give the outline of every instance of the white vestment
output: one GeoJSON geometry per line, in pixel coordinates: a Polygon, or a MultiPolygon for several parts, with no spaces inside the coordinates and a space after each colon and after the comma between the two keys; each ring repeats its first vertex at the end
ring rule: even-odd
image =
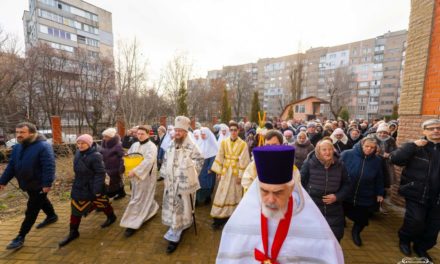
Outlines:
{"type": "Polygon", "coordinates": [[[157,148],[153,142],[149,141],[142,145],[138,142],[133,144],[128,151],[129,154],[138,152],[142,154],[144,159],[138,166],[133,169],[135,176],[131,179],[132,193],[130,201],[125,211],[120,223],[121,227],[136,229],[140,228],[141,225],[156,214],[159,208],[158,204],[154,199],[156,184],[157,148]]]}
{"type": "MultiPolygon", "coordinates": [[[[277,259],[280,264],[291,263],[317,263],[340,264],[344,263],[343,253],[339,244],[326,221],[319,210],[309,196],[300,185],[296,185],[293,193],[294,203],[294,208],[288,234],[282,246],[277,259]]],[[[254,257],[254,249],[256,248],[264,253],[262,242],[260,220],[261,207],[260,196],[258,190],[258,181],[254,181],[246,194],[225,226],[223,231],[218,253],[216,263],[238,264],[259,263],[254,257]]],[[[271,249],[278,222],[269,219],[268,223],[269,245],[268,243],[269,253],[271,249]]]]}
{"type": "Polygon", "coordinates": [[[182,231],[191,226],[193,220],[192,215],[193,209],[195,205],[195,193],[200,187],[198,178],[204,159],[195,143],[187,136],[180,147],[177,148],[174,140],[165,153],[164,160],[160,171],[161,175],[164,179],[164,188],[162,216],[162,223],[170,228],[165,235],[165,239],[178,243],[182,231]]]}

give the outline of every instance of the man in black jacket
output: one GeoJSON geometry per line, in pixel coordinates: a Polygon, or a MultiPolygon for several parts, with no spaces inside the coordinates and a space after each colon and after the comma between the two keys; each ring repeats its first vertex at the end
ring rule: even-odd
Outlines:
{"type": "Polygon", "coordinates": [[[58,220],[53,207],[47,197],[49,191],[55,178],[55,160],[52,148],[46,141],[44,137],[38,135],[35,125],[30,123],[25,122],[16,125],[16,136],[19,144],[15,145],[12,152],[10,161],[2,176],[0,178],[0,190],[3,190],[6,184],[15,176],[21,189],[27,192],[29,198],[27,204],[27,208],[25,214],[25,218],[21,226],[18,236],[7,245],[7,249],[18,249],[22,247],[24,242],[25,237],[32,227],[38,216],[40,208],[48,217],[36,227],[41,228],[58,220]]]}
{"type": "Polygon", "coordinates": [[[405,143],[398,149],[392,152],[390,156],[391,162],[396,165],[405,167],[402,172],[399,190],[399,194],[405,198],[406,204],[406,210],[403,225],[399,231],[400,249],[406,256],[411,254],[410,242],[414,243],[413,247],[414,251],[418,256],[427,258],[432,260],[427,251],[435,246],[440,228],[440,152],[440,119],[431,119],[424,122],[422,125],[424,137],[411,143],[405,143]]]}

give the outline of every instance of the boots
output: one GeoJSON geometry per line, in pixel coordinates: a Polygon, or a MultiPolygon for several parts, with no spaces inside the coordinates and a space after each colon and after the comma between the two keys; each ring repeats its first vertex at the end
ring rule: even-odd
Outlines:
{"type": "Polygon", "coordinates": [[[360,235],[361,231],[365,228],[364,227],[359,225],[355,223],[354,224],[352,230],[352,237],[354,244],[358,246],[359,248],[362,244],[362,241],[360,235]]]}
{"type": "Polygon", "coordinates": [[[59,247],[62,247],[68,244],[72,241],[78,238],[79,236],[78,228],[76,227],[71,227],[70,230],[69,234],[66,238],[59,242],[59,247]]]}
{"type": "Polygon", "coordinates": [[[115,222],[116,220],[116,216],[113,212],[110,216],[107,216],[107,220],[102,224],[101,223],[101,228],[104,228],[109,226],[115,222]]]}

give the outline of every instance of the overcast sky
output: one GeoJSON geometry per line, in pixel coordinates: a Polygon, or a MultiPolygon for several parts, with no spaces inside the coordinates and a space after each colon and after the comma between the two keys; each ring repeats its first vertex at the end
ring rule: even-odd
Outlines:
{"type": "MultiPolygon", "coordinates": [[[[330,46],[374,37],[384,33],[408,28],[410,9],[410,0],[202,0],[87,0],[92,3],[113,13],[113,27],[115,42],[120,39],[132,39],[135,35],[142,45],[143,56],[147,57],[152,78],[157,77],[167,61],[171,59],[176,52],[186,52],[193,61],[195,77],[205,77],[207,70],[218,69],[225,65],[234,65],[255,62],[260,58],[281,56],[296,53],[299,49],[305,50],[311,47],[330,46]]],[[[28,10],[28,0],[0,0],[0,24],[5,31],[17,34],[23,44],[23,33],[22,18],[23,10],[28,10]]]]}

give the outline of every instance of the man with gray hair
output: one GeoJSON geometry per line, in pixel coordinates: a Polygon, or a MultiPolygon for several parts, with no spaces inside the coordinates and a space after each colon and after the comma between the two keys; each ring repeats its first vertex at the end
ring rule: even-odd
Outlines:
{"type": "Polygon", "coordinates": [[[400,251],[406,255],[411,255],[411,249],[410,245],[412,241],[414,251],[419,257],[423,257],[432,260],[427,251],[435,246],[440,228],[440,123],[440,119],[431,119],[426,121],[422,125],[423,132],[424,137],[413,142],[406,143],[390,154],[390,159],[393,164],[400,166],[405,166],[402,172],[399,190],[399,194],[405,198],[406,205],[406,210],[403,224],[399,231],[399,237],[400,241],[399,245],[400,251]]]}

